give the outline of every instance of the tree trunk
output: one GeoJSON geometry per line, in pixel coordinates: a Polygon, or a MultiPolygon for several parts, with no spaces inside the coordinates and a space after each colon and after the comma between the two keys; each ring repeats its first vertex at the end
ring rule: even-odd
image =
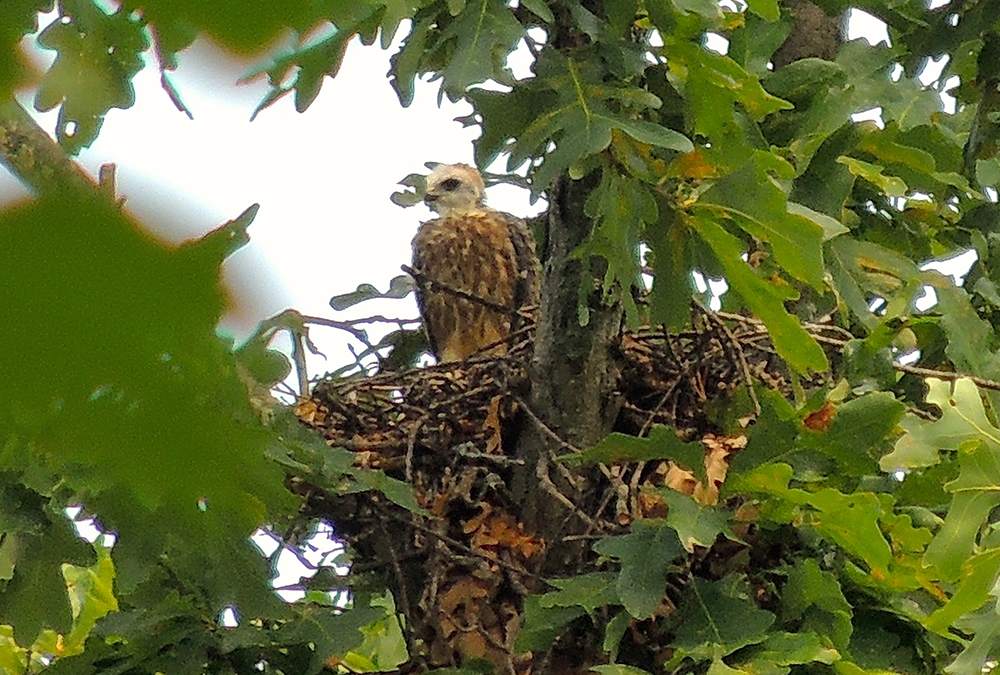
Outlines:
{"type": "Polygon", "coordinates": [[[604,304],[597,290],[588,298],[589,320],[582,326],[578,309],[581,284],[593,284],[596,290],[599,278],[590,265],[570,255],[590,234],[592,223],[584,213],[584,203],[597,178],[593,174],[577,182],[563,175],[552,188],[547,223],[547,240],[543,250],[544,277],[533,356],[530,366],[531,393],[517,456],[525,461],[513,486],[523,506],[522,523],[531,532],[545,539],[547,550],[539,571],[545,574],[560,574],[570,562],[579,561],[581,543],[569,545],[562,540],[566,533],[585,530],[588,524],[553,495],[553,487],[581,507],[592,499],[593,483],[570,485],[551,465],[554,456],[596,444],[611,431],[620,406],[615,395],[618,371],[612,350],[621,329],[622,307],[604,304]]]}

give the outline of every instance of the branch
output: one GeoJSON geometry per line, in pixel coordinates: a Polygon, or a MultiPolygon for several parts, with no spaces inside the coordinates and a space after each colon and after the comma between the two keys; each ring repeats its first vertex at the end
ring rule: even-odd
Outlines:
{"type": "Polygon", "coordinates": [[[344,321],[306,315],[301,315],[302,322],[342,330],[349,333],[367,347],[373,347],[364,330],[356,327],[363,324],[380,323],[394,324],[402,329],[404,325],[420,323],[420,319],[392,319],[381,316],[374,316],[344,321]]]}
{"type": "Polygon", "coordinates": [[[974,383],[981,388],[986,389],[1000,391],[1000,382],[989,380],[972,375],[958,372],[939,370],[901,364],[893,362],[893,368],[898,371],[923,377],[931,377],[947,381],[954,381],[964,378],[970,379],[974,383]]]}
{"type": "Polygon", "coordinates": [[[536,468],[535,475],[543,489],[567,509],[589,526],[588,532],[595,530],[602,530],[606,529],[602,524],[596,521],[588,515],[571,500],[559,490],[553,482],[548,471],[548,460],[545,456],[539,459],[536,468]]]}
{"type": "Polygon", "coordinates": [[[528,416],[544,434],[556,442],[558,446],[567,450],[575,454],[582,454],[583,450],[573,445],[562,438],[534,413],[524,400],[520,398],[516,398],[515,400],[528,416]]]}
{"type": "Polygon", "coordinates": [[[754,408],[753,419],[755,420],[761,414],[761,407],[756,394],[753,383],[753,378],[742,347],[729,328],[715,313],[707,309],[699,301],[693,301],[696,308],[712,323],[718,326],[726,338],[726,343],[723,348],[729,347],[731,352],[730,357],[736,361],[744,384],[754,408]]]}
{"type": "Polygon", "coordinates": [[[84,196],[89,199],[101,193],[95,180],[77,163],[70,158],[64,151],[37,123],[14,98],[0,102],[0,162],[31,190],[39,195],[59,194],[64,195],[69,191],[72,196],[84,196]]]}
{"type": "MultiPolygon", "coordinates": [[[[531,389],[523,407],[534,423],[524,427],[514,454],[525,461],[525,467],[515,467],[512,488],[513,497],[523,505],[523,523],[527,530],[545,540],[549,546],[540,567],[544,574],[562,575],[588,553],[582,542],[565,544],[566,534],[578,534],[576,523],[567,530],[565,502],[534,472],[557,448],[594,446],[611,432],[619,413],[621,398],[616,392],[620,373],[614,347],[619,335],[623,313],[621,303],[606,303],[601,293],[590,292],[581,298],[581,289],[598,288],[604,273],[598,258],[581,258],[575,253],[592,232],[594,223],[586,214],[585,204],[601,175],[596,170],[578,181],[561,175],[547,192],[549,207],[545,216],[546,234],[541,256],[544,269],[532,356],[528,366],[531,389]],[[581,303],[588,319],[581,325],[581,303]]],[[[582,494],[576,506],[589,515],[600,494],[582,494]]],[[[559,490],[562,476],[547,476],[559,490]]]]}

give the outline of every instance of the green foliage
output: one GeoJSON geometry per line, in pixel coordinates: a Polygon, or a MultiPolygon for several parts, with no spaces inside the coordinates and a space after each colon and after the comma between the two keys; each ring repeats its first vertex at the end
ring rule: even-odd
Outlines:
{"type": "Polygon", "coordinates": [[[842,651],[847,649],[853,629],[852,621],[853,615],[852,608],[845,597],[836,575],[821,569],[815,560],[807,559],[788,570],[788,577],[784,590],[781,618],[784,622],[793,621],[828,640],[831,645],[842,651]]]}
{"type": "Polygon", "coordinates": [[[671,490],[658,490],[657,492],[668,505],[669,513],[667,520],[668,526],[675,530],[681,543],[688,552],[693,551],[696,546],[707,548],[713,544],[717,536],[723,534],[732,539],[737,539],[729,528],[726,514],[715,508],[700,505],[691,498],[671,490]]]}
{"type": "Polygon", "coordinates": [[[744,248],[740,240],[712,218],[695,216],[691,222],[692,226],[713,251],[735,293],[743,299],[749,308],[767,324],[778,351],[796,369],[804,372],[810,370],[825,370],[828,364],[826,357],[819,346],[807,333],[798,320],[787,312],[783,303],[795,299],[798,295],[792,287],[781,280],[772,281],[757,276],[743,260],[744,248]]]}
{"type": "Polygon", "coordinates": [[[77,2],[70,5],[74,8],[63,15],[64,19],[51,24],[38,35],[38,45],[57,52],[56,60],[39,86],[35,101],[38,110],[47,111],[59,106],[57,138],[70,153],[90,145],[97,137],[105,114],[112,108],[128,108],[135,102],[131,79],[144,66],[141,54],[149,45],[141,25],[126,12],[120,11],[108,15],[90,2],[77,2]]]}
{"type": "Polygon", "coordinates": [[[330,305],[334,310],[341,311],[361,302],[375,298],[385,298],[396,299],[404,297],[413,291],[413,285],[412,278],[407,275],[399,275],[390,281],[389,288],[384,294],[370,284],[360,284],[355,291],[334,296],[330,301],[330,305]]]}
{"type": "MultiPolygon", "coordinates": [[[[72,153],[94,141],[109,110],[133,104],[132,79],[150,51],[158,58],[168,97],[184,107],[168,76],[198,34],[245,53],[291,34],[291,46],[271,54],[247,77],[266,76],[270,87],[257,112],[289,93],[303,111],[341,67],[350,39],[389,46],[402,25],[410,27],[388,75],[403,105],[411,103],[417,77],[439,82],[442,95],[470,102],[481,167],[500,157],[510,171],[524,167],[533,193],[555,200],[568,180],[593,186],[578,211],[590,235],[573,254],[595,272],[578,289],[583,323],[594,301],[621,304],[628,321],[680,328],[689,315],[692,269],[727,279],[724,310],[752,312],[765,323],[792,393],[760,388],[761,412],[753,426],[720,430],[747,437],[747,447],[732,458],[721,504],[710,507],[653,487],[645,493],[670,508],[666,519],[634,522],[628,532],[599,540],[592,549],[601,567],[528,599],[518,646],[540,653],[588,621],[603,637],[604,675],[641,675],[652,663],[628,663],[635,636],[648,628],[665,646],[658,658],[676,673],[976,673],[1000,652],[997,612],[1000,398],[969,379],[923,380],[921,367],[1000,379],[1000,211],[983,188],[1000,185],[999,37],[993,0],[972,0],[929,11],[923,1],[857,3],[888,22],[893,47],[844,42],[833,62],[808,57],[775,70],[767,65],[795,22],[774,0],[753,0],[737,13],[708,0],[522,0],[384,0],[268,3],[177,0],[125,1],[115,12],[89,0],[59,2],[60,17],[37,38],[56,58],[33,92],[37,109],[59,109],[58,141],[72,153]],[[971,248],[979,255],[963,287],[922,266],[971,248]],[[532,75],[516,78],[505,60],[522,43],[533,53],[532,75]],[[917,77],[926,59],[949,55],[939,82],[925,87],[917,77]],[[812,323],[829,317],[854,339],[816,338],[812,323]],[[850,122],[851,114],[878,107],[883,124],[850,122]],[[940,96],[954,75],[957,109],[946,113],[940,96]],[[705,49],[707,32],[729,39],[726,55],[705,49]],[[918,352],[916,368],[901,374],[897,357],[918,352]],[[938,303],[928,312],[914,303],[929,287],[938,303]],[[809,374],[830,368],[833,375],[817,389],[809,374]]],[[[267,588],[268,565],[245,540],[257,526],[286,524],[296,506],[282,484],[288,473],[341,495],[374,490],[413,512],[421,512],[408,485],[354,465],[352,455],[309,437],[263,393],[288,373],[288,361],[269,347],[276,323],[239,348],[214,333],[224,300],[217,286],[219,264],[245,240],[253,209],[204,240],[167,251],[104,201],[42,197],[0,214],[0,374],[0,672],[39,671],[52,653],[54,673],[248,672],[263,662],[268,672],[318,672],[330,658],[353,669],[394,668],[405,656],[391,598],[356,589],[351,609],[280,603],[267,588]],[[64,510],[78,504],[118,537],[110,553],[78,540],[64,510]],[[240,626],[223,629],[217,617],[228,605],[240,612],[240,626]]],[[[655,425],[643,439],[616,433],[568,462],[674,461],[703,473],[703,448],[655,425]]],[[[0,2],[0,97],[33,79],[17,46],[52,0],[0,2]]],[[[335,308],[410,291],[395,279],[386,294],[369,285],[335,299],[335,308]]],[[[402,330],[385,341],[420,351],[402,330]]],[[[823,0],[827,10],[844,11],[849,3],[823,0]]]]}
{"type": "Polygon", "coordinates": [[[533,173],[533,184],[538,192],[549,187],[556,176],[572,168],[578,176],[586,170],[578,164],[610,147],[616,129],[643,144],[684,152],[693,148],[689,140],[676,131],[630,116],[661,107],[662,101],[651,93],[624,83],[614,88],[601,79],[602,72],[595,61],[579,61],[552,51],[535,64],[536,77],[518,82],[510,94],[500,95],[483,90],[470,93],[470,98],[483,115],[483,137],[476,147],[477,163],[486,164],[503,151],[509,153],[507,167],[513,168],[534,157],[541,157],[541,161],[533,173]],[[518,111],[514,117],[499,114],[501,109],[509,110],[512,102],[518,111]],[[553,141],[557,149],[547,154],[545,149],[553,141]]]}
{"type": "Polygon", "coordinates": [[[680,652],[685,655],[705,657],[723,657],[745,646],[760,643],[765,639],[768,629],[774,621],[774,616],[769,612],[759,609],[751,599],[749,590],[744,581],[736,577],[729,577],[713,582],[695,579],[685,602],[679,609],[675,642],[680,652]]]}
{"type": "Polygon", "coordinates": [[[671,459],[683,466],[691,467],[700,474],[704,472],[702,458],[705,450],[700,442],[683,442],[674,431],[666,427],[660,426],[652,428],[648,436],[641,438],[627,434],[617,433],[611,434],[594,446],[578,454],[566,455],[560,459],[571,463],[592,462],[612,463],[620,460],[631,459],[643,461],[659,459],[671,459]]]}
{"type": "Polygon", "coordinates": [[[28,71],[22,57],[15,48],[23,36],[38,31],[38,13],[51,10],[55,0],[11,0],[0,5],[0,95],[8,96],[15,87],[25,79],[28,71]]]}
{"type": "Polygon", "coordinates": [[[600,540],[593,548],[599,554],[619,561],[621,571],[616,580],[615,587],[620,601],[631,615],[638,618],[650,617],[659,609],[663,599],[667,578],[667,565],[684,551],[674,530],[661,524],[639,522],[630,534],[600,540]]]}
{"type": "MultiPolygon", "coordinates": [[[[997,429],[988,416],[976,387],[967,379],[951,385],[932,379],[929,400],[945,412],[938,422],[903,413],[902,405],[886,392],[867,393],[833,407],[832,419],[816,430],[816,402],[797,409],[773,395],[764,398],[764,415],[750,434],[747,460],[734,462],[726,490],[743,496],[741,509],[699,506],[692,499],[664,490],[656,491],[670,508],[666,522],[635,522],[632,533],[599,542],[594,550],[619,562],[619,576],[589,575],[590,592],[549,593],[538,598],[552,612],[565,611],[564,623],[580,619],[576,598],[587,595],[586,614],[612,631],[621,614],[601,610],[597,603],[623,604],[632,616],[645,619],[663,610],[655,601],[674,597],[663,585],[680,585],[678,610],[666,613],[674,654],[672,664],[707,662],[710,672],[788,672],[798,664],[834,664],[841,672],[865,672],[873,667],[911,673],[923,668],[969,673],[996,649],[994,602],[988,600],[1000,571],[996,531],[990,516],[995,507],[997,429]],[[752,549],[780,542],[788,525],[801,532],[803,550],[789,553],[788,563],[754,564],[711,581],[692,574],[673,532],[689,551],[706,551],[721,533],[736,541],[729,527],[739,528],[750,498],[760,532],[747,540],[752,549]],[[886,470],[923,469],[956,453],[961,475],[944,487],[954,496],[944,522],[926,519],[927,511],[901,507],[889,482],[878,492],[863,489],[861,485],[876,485],[874,459],[865,450],[881,449],[886,470]],[[824,476],[816,466],[836,466],[824,476]],[[894,439],[896,450],[885,452],[894,439]],[[975,634],[970,643],[961,636],[975,634]]],[[[647,451],[644,443],[616,444],[609,438],[595,457],[618,462],[631,450],[640,458],[647,451]]],[[[928,491],[928,506],[935,505],[933,491],[928,491]]],[[[535,630],[532,617],[527,617],[526,629],[535,630]]]]}
{"type": "Polygon", "coordinates": [[[817,289],[821,289],[823,264],[822,248],[823,232],[820,225],[807,218],[789,212],[786,197],[763,164],[766,155],[760,154],[755,156],[745,166],[717,182],[699,198],[697,206],[725,219],[731,219],[741,228],[756,239],[770,243],[777,262],[793,276],[817,289]]]}
{"type": "MultiPolygon", "coordinates": [[[[153,673],[175,659],[203,662],[211,652],[259,660],[274,645],[295,645],[304,672],[317,672],[329,656],[342,655],[362,641],[358,628],[379,617],[375,610],[352,610],[339,617],[285,606],[268,589],[268,564],[246,541],[253,529],[291,513],[293,505],[274,457],[295,453],[293,426],[253,408],[231,344],[214,333],[224,303],[217,282],[219,264],[243,242],[253,213],[173,252],[150,240],[116,210],[102,203],[44,199],[2,214],[0,296],[10,327],[0,339],[0,364],[7,385],[0,410],[4,441],[0,458],[4,483],[2,517],[5,590],[0,596],[0,614],[18,645],[31,646],[34,654],[83,655],[58,661],[54,669],[87,673],[88,664],[110,659],[153,673]],[[110,558],[103,548],[92,565],[93,551],[76,537],[63,509],[80,502],[118,537],[110,558]],[[281,626],[255,633],[248,625],[240,643],[216,626],[220,611],[234,604],[245,623],[259,616],[281,626]]],[[[366,474],[367,489],[381,489],[414,507],[410,491],[366,474]]],[[[341,482],[346,460],[333,463],[330,481],[341,482]]],[[[19,660],[26,653],[10,645],[8,658],[19,660]]],[[[238,356],[253,363],[244,349],[238,356]]]]}

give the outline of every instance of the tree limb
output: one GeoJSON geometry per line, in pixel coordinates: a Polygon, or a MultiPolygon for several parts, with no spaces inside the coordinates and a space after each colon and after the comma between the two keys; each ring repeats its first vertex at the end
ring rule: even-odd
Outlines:
{"type": "Polygon", "coordinates": [[[73,194],[85,195],[90,198],[99,193],[97,182],[52,139],[13,97],[0,102],[0,162],[31,190],[39,195],[60,194],[65,195],[69,191],[73,194]]]}

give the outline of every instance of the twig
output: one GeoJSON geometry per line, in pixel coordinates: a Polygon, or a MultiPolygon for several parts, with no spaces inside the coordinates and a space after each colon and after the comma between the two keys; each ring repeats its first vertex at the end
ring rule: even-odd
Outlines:
{"type": "Polygon", "coordinates": [[[543,577],[491,555],[477,551],[466,545],[446,535],[440,533],[413,520],[406,520],[390,510],[382,511],[390,518],[427,534],[450,546],[491,564],[496,564],[507,569],[512,572],[532,578],[551,587],[556,587],[543,577]]]}
{"type": "Polygon", "coordinates": [[[665,325],[662,325],[661,328],[666,349],[669,355],[679,367],[684,365],[674,349],[671,337],[667,330],[665,325]]]}
{"type": "Polygon", "coordinates": [[[548,471],[548,462],[546,457],[542,456],[539,460],[536,466],[536,476],[545,491],[548,493],[571,512],[585,522],[592,531],[594,529],[601,530],[606,529],[602,524],[596,521],[584,512],[558,489],[552,481],[548,471]]]}
{"type": "Polygon", "coordinates": [[[297,381],[299,390],[298,395],[301,399],[305,399],[309,397],[309,380],[304,348],[303,346],[304,336],[292,330],[292,354],[293,360],[296,366],[297,381]]]}
{"type": "Polygon", "coordinates": [[[528,415],[534,423],[538,425],[541,430],[558,443],[562,448],[567,449],[576,454],[581,454],[583,451],[563,439],[540,419],[520,397],[514,398],[528,415]]]}
{"type": "Polygon", "coordinates": [[[720,318],[739,323],[756,326],[763,326],[764,322],[757,318],[734,313],[720,311],[716,311],[715,314],[720,318]]]}
{"type": "Polygon", "coordinates": [[[938,420],[939,417],[931,412],[923,410],[914,406],[906,406],[906,412],[913,414],[927,421],[933,422],[938,420]]]}
{"type": "Polygon", "coordinates": [[[482,347],[465,358],[461,361],[449,363],[445,365],[452,365],[456,363],[469,363],[489,360],[494,356],[487,352],[503,344],[510,343],[516,338],[529,334],[535,327],[533,322],[526,326],[510,333],[503,337],[482,347]]]}
{"type": "Polygon", "coordinates": [[[847,340],[855,339],[855,336],[846,329],[831,323],[819,323],[807,322],[802,324],[807,330],[820,331],[826,331],[838,333],[847,340]]]}
{"type": "Polygon", "coordinates": [[[975,376],[956,372],[945,371],[901,364],[897,363],[893,363],[894,370],[923,377],[931,377],[948,381],[955,381],[959,379],[965,378],[969,379],[978,386],[985,389],[1000,391],[1000,383],[975,376]]]}
{"type": "Polygon", "coordinates": [[[406,482],[413,485],[413,459],[415,444],[420,430],[427,419],[427,415],[425,414],[415,422],[412,429],[408,435],[407,440],[406,452],[404,460],[406,482]]]}
{"type": "Polygon", "coordinates": [[[484,306],[498,312],[513,315],[518,313],[518,309],[473,294],[450,286],[435,280],[431,279],[422,273],[404,264],[401,269],[415,279],[421,290],[427,291],[431,290],[444,292],[484,306]]]}
{"type": "Polygon", "coordinates": [[[308,316],[302,315],[301,320],[305,323],[307,322],[312,324],[339,329],[349,333],[356,339],[361,342],[368,348],[373,347],[365,331],[356,327],[354,321],[337,321],[320,317],[308,316]]]}
{"type": "Polygon", "coordinates": [[[646,461],[640,461],[634,466],[629,486],[630,508],[630,515],[635,519],[641,518],[638,501],[639,495],[639,482],[641,479],[641,475],[646,465],[646,461]]]}
{"type": "Polygon", "coordinates": [[[555,465],[557,470],[562,478],[579,493],[582,493],[583,489],[586,485],[586,481],[584,477],[579,475],[574,476],[574,475],[565,464],[561,462],[557,462],[555,465]]]}
{"type": "MultiPolygon", "coordinates": [[[[967,378],[983,389],[1000,391],[1000,382],[983,378],[970,374],[908,365],[894,362],[892,366],[896,371],[923,377],[931,377],[949,381],[967,378]]],[[[841,348],[845,346],[848,341],[856,338],[847,330],[832,324],[803,323],[804,328],[815,330],[826,330],[841,334],[845,338],[837,338],[818,335],[812,332],[811,336],[818,342],[841,348]]],[[[763,322],[756,318],[725,312],[713,312],[717,317],[723,319],[763,328],[763,322]]]]}
{"type": "Polygon", "coordinates": [[[470,459],[483,460],[501,467],[514,466],[522,466],[525,464],[524,460],[496,454],[487,453],[475,450],[469,450],[468,447],[476,447],[471,443],[464,443],[454,447],[457,455],[470,459]]]}
{"type": "MultiPolygon", "coordinates": [[[[401,609],[408,622],[411,626],[414,619],[409,601],[406,580],[401,568],[395,548],[392,544],[391,539],[388,539],[387,544],[392,566],[398,581],[399,587],[401,609]]],[[[412,652],[411,636],[408,635],[409,631],[405,631],[408,650],[409,648],[412,652]]]]}
{"type": "Polygon", "coordinates": [[[655,407],[650,410],[647,418],[642,427],[637,435],[639,438],[644,437],[651,427],[655,420],[656,416],[662,407],[680,384],[683,377],[687,375],[690,369],[689,364],[686,364],[681,372],[664,393],[655,407]]]}
{"type": "Polygon", "coordinates": [[[117,166],[113,163],[105,163],[100,166],[99,171],[99,188],[114,202],[117,197],[117,166]]]}
{"type": "Polygon", "coordinates": [[[434,401],[428,404],[427,409],[428,412],[435,411],[443,408],[447,409],[462,400],[475,398],[477,395],[497,390],[499,387],[493,379],[490,382],[470,390],[461,391],[453,397],[439,401],[434,401]]]}
{"type": "Polygon", "coordinates": [[[588,534],[567,535],[561,538],[565,542],[574,541],[590,541],[604,539],[608,535],[600,534],[588,534]]]}
{"type": "Polygon", "coordinates": [[[736,359],[739,366],[742,379],[754,407],[754,419],[761,414],[761,407],[754,388],[752,375],[741,345],[732,332],[716,314],[695,301],[695,305],[711,323],[715,324],[725,335],[729,345],[735,352],[736,359]]]}
{"type": "Polygon", "coordinates": [[[292,397],[296,397],[299,395],[283,381],[279,381],[281,382],[276,383],[272,388],[276,393],[288,395],[292,397]]]}
{"type": "MultiPolygon", "coordinates": [[[[600,517],[609,504],[611,499],[616,495],[616,491],[610,488],[605,490],[605,493],[595,513],[596,517],[600,517]]],[[[574,536],[581,538],[600,538],[606,535],[592,535],[592,529],[589,528],[584,534],[574,536]]],[[[571,539],[568,537],[563,538],[567,541],[571,539]]]]}
{"type": "Polygon", "coordinates": [[[113,199],[107,199],[107,193],[100,191],[96,182],[79,164],[68,157],[64,151],[34,120],[12,96],[4,100],[0,97],[0,163],[37,194],[51,194],[70,195],[72,199],[101,199],[113,204],[113,199]]]}
{"type": "Polygon", "coordinates": [[[375,316],[343,321],[334,320],[321,317],[302,315],[301,318],[303,322],[342,330],[349,333],[368,347],[375,347],[370,342],[365,331],[356,327],[357,325],[375,323],[381,323],[394,324],[401,328],[405,325],[421,323],[419,319],[392,319],[381,316],[375,316]]]}

